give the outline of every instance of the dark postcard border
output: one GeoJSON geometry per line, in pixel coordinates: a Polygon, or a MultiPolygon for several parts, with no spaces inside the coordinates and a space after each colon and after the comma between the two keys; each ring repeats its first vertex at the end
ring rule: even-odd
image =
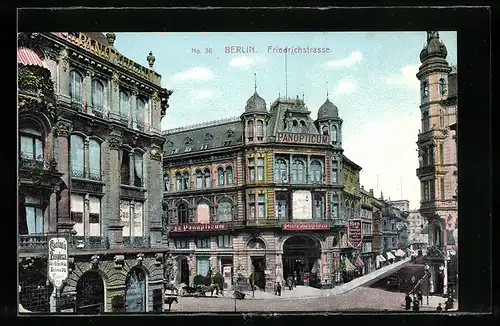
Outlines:
{"type": "MultiPolygon", "coordinates": [[[[490,77],[490,14],[487,8],[393,8],[311,10],[303,9],[262,9],[162,10],[158,9],[140,10],[129,9],[105,10],[35,10],[25,9],[19,12],[19,31],[220,31],[385,31],[408,30],[458,30],[459,104],[459,242],[460,246],[459,259],[459,309],[464,312],[485,313],[491,311],[491,196],[490,77]]],[[[282,313],[278,317],[268,314],[247,316],[246,322],[269,321],[274,324],[303,319],[300,315],[282,313]]],[[[405,314],[392,315],[370,316],[370,322],[383,318],[397,322],[410,321],[405,314]]],[[[235,320],[243,321],[242,314],[219,314],[216,322],[235,320]]],[[[425,315],[418,319],[422,323],[443,322],[446,316],[425,315]]],[[[71,318],[85,323],[107,321],[108,317],[90,318],[71,318]]],[[[17,284],[8,281],[2,292],[17,293],[17,284]]],[[[212,317],[191,315],[192,322],[215,321],[212,317]]],[[[22,318],[24,322],[38,322],[48,319],[53,323],[57,317],[39,318],[22,318]]],[[[353,321],[364,317],[343,315],[342,321],[353,321]]],[[[131,320],[131,316],[123,317],[112,317],[114,321],[131,320]]],[[[318,317],[314,322],[329,321],[330,316],[318,317]]],[[[166,315],[170,319],[174,320],[182,316],[166,315]]],[[[17,297],[13,296],[15,309],[17,297]]],[[[8,311],[13,312],[10,304],[8,311]]],[[[15,205],[17,201],[9,201],[15,205]]]]}

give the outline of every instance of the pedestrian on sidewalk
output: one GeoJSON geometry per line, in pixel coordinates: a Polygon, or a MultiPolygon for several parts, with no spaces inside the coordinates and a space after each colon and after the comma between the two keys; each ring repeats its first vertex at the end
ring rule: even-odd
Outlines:
{"type": "Polygon", "coordinates": [[[419,290],[417,293],[417,297],[420,305],[423,306],[423,295],[421,291],[419,290]]]}
{"type": "Polygon", "coordinates": [[[277,285],[277,295],[280,296],[281,296],[282,288],[281,284],[278,282],[277,285]]]}
{"type": "Polygon", "coordinates": [[[405,297],[405,310],[410,310],[411,308],[412,300],[408,292],[405,297]]]}
{"type": "Polygon", "coordinates": [[[439,302],[438,305],[436,309],[437,312],[442,312],[443,311],[442,306],[441,302],[440,304],[439,302]]]}
{"type": "Polygon", "coordinates": [[[413,306],[413,311],[419,311],[420,305],[419,307],[419,302],[415,296],[414,295],[413,306]]]}

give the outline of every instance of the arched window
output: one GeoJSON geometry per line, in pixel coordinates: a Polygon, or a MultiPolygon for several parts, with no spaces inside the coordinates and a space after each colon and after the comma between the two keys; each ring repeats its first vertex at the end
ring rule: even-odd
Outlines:
{"type": "Polygon", "coordinates": [[[325,215],[324,213],[325,209],[324,208],[325,206],[324,195],[320,193],[315,193],[317,194],[314,194],[313,206],[314,218],[320,220],[324,219],[325,215]]]}
{"type": "Polygon", "coordinates": [[[437,225],[435,225],[433,231],[434,231],[433,233],[434,241],[434,245],[439,247],[439,246],[443,245],[441,243],[441,230],[439,226],[437,225]]]}
{"type": "Polygon", "coordinates": [[[276,194],[276,218],[279,219],[286,220],[288,217],[288,205],[287,194],[282,192],[276,194]]]}
{"type": "Polygon", "coordinates": [[[257,123],[257,136],[258,140],[262,140],[263,138],[263,122],[260,120],[258,120],[257,123]]]}
{"type": "Polygon", "coordinates": [[[292,165],[292,182],[297,183],[305,183],[305,163],[300,160],[295,160],[292,165]]]}
{"type": "Polygon", "coordinates": [[[226,175],[226,185],[231,185],[233,180],[233,172],[232,167],[228,166],[226,169],[225,173],[226,175]]]}
{"type": "Polygon", "coordinates": [[[248,132],[248,136],[249,140],[252,140],[254,136],[253,121],[248,121],[247,126],[248,132]]]}
{"type": "Polygon", "coordinates": [[[302,132],[306,132],[307,131],[307,127],[305,122],[304,120],[300,120],[300,127],[302,132]]]}
{"type": "Polygon", "coordinates": [[[223,186],[224,184],[224,171],[222,167],[219,167],[217,171],[218,173],[218,184],[219,186],[223,186]]]}
{"type": "Polygon", "coordinates": [[[423,84],[422,89],[423,87],[423,98],[427,98],[429,94],[429,85],[427,81],[424,81],[423,84]]]}
{"type": "Polygon", "coordinates": [[[102,83],[98,80],[94,79],[92,82],[92,107],[93,111],[100,112],[104,111],[103,110],[104,104],[104,87],[102,83]]]}
{"type": "Polygon", "coordinates": [[[331,139],[332,143],[336,144],[337,140],[337,127],[334,125],[332,125],[331,128],[331,139]]]}
{"type": "Polygon", "coordinates": [[[317,160],[313,160],[310,165],[310,169],[311,181],[314,183],[321,183],[322,181],[322,167],[321,163],[317,160]]]}
{"type": "Polygon", "coordinates": [[[182,187],[182,177],[180,173],[176,173],[175,178],[176,176],[176,190],[178,191],[183,190],[182,187]]]}
{"type": "Polygon", "coordinates": [[[105,292],[104,283],[98,272],[94,270],[90,270],[82,275],[78,281],[76,287],[76,313],[83,314],[97,314],[105,312],[105,292]]]}
{"type": "Polygon", "coordinates": [[[281,183],[288,182],[288,174],[286,161],[283,159],[279,158],[275,160],[274,175],[275,183],[281,183]]]}
{"type": "Polygon", "coordinates": [[[137,187],[143,187],[144,183],[143,176],[143,154],[140,152],[136,152],[134,155],[134,185],[137,187]]]}
{"type": "Polygon", "coordinates": [[[322,134],[324,135],[328,135],[329,131],[328,126],[327,127],[326,125],[322,127],[322,134]]]}
{"type": "Polygon", "coordinates": [[[299,132],[298,122],[297,120],[293,120],[292,125],[292,132],[299,132]]]}
{"type": "Polygon", "coordinates": [[[201,202],[197,204],[196,213],[196,221],[197,223],[206,224],[210,223],[210,207],[208,203],[206,202],[201,202]]]}
{"type": "Polygon", "coordinates": [[[439,81],[439,91],[441,95],[445,95],[446,93],[446,84],[444,78],[440,78],[439,81]]]}
{"type": "Polygon", "coordinates": [[[181,224],[185,224],[189,223],[189,219],[188,208],[186,204],[184,203],[182,203],[178,205],[178,223],[181,224]]]}
{"type": "Polygon", "coordinates": [[[333,162],[332,160],[332,184],[338,184],[339,180],[338,165],[338,161],[334,160],[333,162]]]}
{"type": "Polygon", "coordinates": [[[189,173],[187,171],[182,174],[182,189],[185,190],[189,189],[190,188],[189,185],[189,173]]]}
{"type": "Polygon", "coordinates": [[[71,177],[84,178],[84,168],[85,164],[84,153],[84,141],[82,137],[77,135],[71,135],[70,139],[71,157],[71,177]]]}
{"type": "Polygon", "coordinates": [[[73,69],[70,73],[70,97],[72,102],[74,103],[78,103],[78,104],[82,103],[82,83],[83,79],[80,73],[74,70],[73,69]]]}
{"type": "Polygon", "coordinates": [[[143,130],[144,128],[144,119],[146,112],[146,102],[141,98],[137,98],[136,107],[136,109],[134,113],[133,120],[135,124],[135,127],[139,129],[139,130],[143,130]]]}
{"type": "Polygon", "coordinates": [[[89,143],[89,178],[93,180],[101,180],[101,148],[100,143],[93,139],[91,139],[89,143]]]}
{"type": "Polygon", "coordinates": [[[43,148],[42,133],[38,131],[36,127],[28,127],[24,128],[21,128],[19,133],[20,135],[20,153],[21,159],[32,162],[34,161],[43,164],[44,157],[43,148]]]}
{"type": "Polygon", "coordinates": [[[130,114],[130,99],[128,94],[124,91],[120,91],[120,95],[119,110],[120,115],[122,119],[128,120],[128,118],[130,114]]]}
{"type": "Polygon", "coordinates": [[[125,287],[125,312],[145,312],[147,307],[146,303],[148,299],[146,288],[146,276],[144,272],[141,268],[135,267],[131,269],[126,278],[125,287]]]}
{"type": "Polygon", "coordinates": [[[339,218],[339,198],[338,194],[334,193],[333,195],[332,193],[332,218],[339,218]]]}
{"type": "Polygon", "coordinates": [[[164,191],[169,192],[170,190],[170,182],[171,184],[170,176],[167,174],[166,173],[164,180],[164,191]]]}
{"type": "Polygon", "coordinates": [[[217,220],[220,222],[224,222],[231,221],[232,219],[232,203],[226,200],[225,200],[218,203],[216,217],[217,215],[217,220]]]}
{"type": "Polygon", "coordinates": [[[209,169],[205,169],[204,172],[204,184],[205,188],[210,188],[211,186],[211,174],[209,169]]]}
{"type": "Polygon", "coordinates": [[[130,179],[130,168],[131,154],[132,153],[125,149],[122,151],[121,170],[120,168],[121,180],[121,184],[128,185],[130,185],[131,180],[130,179]]]}
{"type": "Polygon", "coordinates": [[[196,173],[196,187],[197,189],[201,189],[203,186],[203,174],[201,170],[197,170],[196,173]]]}

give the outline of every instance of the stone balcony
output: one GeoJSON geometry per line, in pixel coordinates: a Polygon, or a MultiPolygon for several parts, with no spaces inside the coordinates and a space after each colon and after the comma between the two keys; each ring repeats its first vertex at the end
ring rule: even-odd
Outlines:
{"type": "Polygon", "coordinates": [[[124,248],[129,249],[147,249],[151,247],[150,241],[150,237],[148,236],[136,236],[132,237],[123,237],[123,242],[124,248]]]}
{"type": "Polygon", "coordinates": [[[59,234],[36,234],[32,235],[19,235],[19,243],[18,245],[19,253],[30,254],[38,254],[47,253],[48,249],[48,239],[55,237],[59,237],[66,238],[68,242],[68,248],[71,253],[100,250],[105,250],[109,248],[109,241],[107,237],[91,237],[75,236],[59,234]]]}

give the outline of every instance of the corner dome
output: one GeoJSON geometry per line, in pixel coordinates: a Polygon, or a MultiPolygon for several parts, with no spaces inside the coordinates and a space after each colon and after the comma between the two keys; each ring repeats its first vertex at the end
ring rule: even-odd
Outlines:
{"type": "Polygon", "coordinates": [[[319,108],[317,118],[318,120],[334,118],[338,118],[338,109],[327,97],[327,99],[323,105],[319,108]]]}
{"type": "Polygon", "coordinates": [[[438,57],[446,59],[447,55],[447,49],[446,47],[439,38],[438,32],[428,32],[427,44],[425,45],[420,53],[420,60],[422,63],[427,59],[431,57],[438,57]]]}
{"type": "Polygon", "coordinates": [[[267,112],[265,100],[258,95],[256,91],[247,101],[246,105],[245,110],[246,113],[253,112],[267,112]]]}

